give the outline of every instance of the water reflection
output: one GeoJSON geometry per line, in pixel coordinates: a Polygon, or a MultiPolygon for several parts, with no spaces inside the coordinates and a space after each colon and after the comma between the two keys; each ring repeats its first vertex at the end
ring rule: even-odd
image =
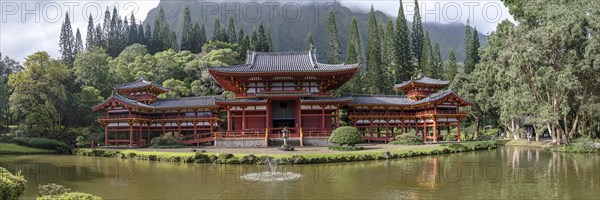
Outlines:
{"type": "Polygon", "coordinates": [[[561,198],[590,199],[600,197],[600,155],[586,154],[565,154],[545,151],[541,149],[504,147],[495,150],[410,158],[394,160],[312,165],[278,166],[275,171],[267,170],[265,166],[192,164],[151,162],[123,159],[68,156],[37,156],[33,155],[15,156],[0,156],[0,165],[12,171],[21,170],[28,180],[28,186],[24,199],[36,198],[38,185],[54,182],[73,188],[73,190],[95,194],[107,199],[220,198],[242,198],[261,199],[265,198],[374,199],[472,198],[483,199],[528,199],[532,198],[551,199],[561,198]],[[285,181],[274,181],[272,177],[287,176],[285,181]],[[264,176],[271,177],[270,181],[256,181],[264,176]]]}

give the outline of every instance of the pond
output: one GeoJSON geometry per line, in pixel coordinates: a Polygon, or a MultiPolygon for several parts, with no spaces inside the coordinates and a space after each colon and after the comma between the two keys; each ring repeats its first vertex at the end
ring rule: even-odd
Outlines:
{"type": "Polygon", "coordinates": [[[446,198],[487,199],[493,198],[510,199],[595,199],[600,197],[600,154],[571,154],[548,152],[541,149],[517,147],[502,147],[494,150],[398,159],[394,160],[311,165],[278,166],[273,169],[284,178],[264,178],[272,172],[265,166],[223,165],[166,163],[109,158],[50,155],[36,155],[0,156],[0,165],[14,172],[20,170],[29,182],[25,194],[20,198],[33,199],[37,194],[37,185],[53,182],[64,185],[75,191],[90,193],[108,199],[204,199],[208,198],[245,199],[317,198],[322,199],[438,199],[446,198]]]}

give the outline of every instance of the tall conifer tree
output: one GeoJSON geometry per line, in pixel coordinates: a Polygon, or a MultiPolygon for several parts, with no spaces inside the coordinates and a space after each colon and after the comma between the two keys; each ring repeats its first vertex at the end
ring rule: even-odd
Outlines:
{"type": "Polygon", "coordinates": [[[82,37],[80,32],[79,28],[77,28],[75,38],[74,53],[74,57],[76,57],[76,55],[84,50],[83,45],[82,37]]]}
{"type": "Polygon", "coordinates": [[[228,23],[228,27],[227,31],[228,39],[230,43],[238,43],[237,34],[235,26],[233,17],[231,16],[229,16],[228,23]]]}
{"type": "Polygon", "coordinates": [[[455,77],[458,72],[458,68],[457,66],[455,54],[453,49],[450,49],[448,56],[448,62],[446,75],[446,79],[450,81],[453,81],[455,77]]]}
{"type": "Polygon", "coordinates": [[[94,45],[94,41],[95,29],[93,19],[90,13],[90,15],[88,18],[88,23],[86,37],[86,42],[85,47],[86,45],[86,50],[88,50],[94,45]]]}
{"type": "Polygon", "coordinates": [[[353,17],[348,37],[348,48],[346,52],[347,52],[346,63],[360,63],[364,65],[363,59],[362,46],[362,42],[356,19],[356,17],[353,17]],[[354,53],[353,54],[357,57],[355,58],[348,58],[349,51],[354,51],[354,53]],[[349,48],[351,43],[353,44],[353,48],[349,48]],[[349,61],[353,61],[354,62],[349,62],[349,61]]]}
{"type": "Polygon", "coordinates": [[[419,60],[419,64],[422,57],[424,36],[422,24],[419,7],[418,2],[419,1],[415,0],[415,6],[414,11],[412,28],[411,37],[411,45],[413,56],[414,57],[419,60]]]}
{"type": "Polygon", "coordinates": [[[473,39],[471,27],[469,23],[469,19],[467,19],[466,27],[465,32],[465,36],[464,43],[465,47],[464,52],[465,50],[464,73],[468,74],[474,69],[475,65],[474,59],[472,54],[473,52],[473,39]]]}
{"type": "Polygon", "coordinates": [[[381,78],[382,74],[381,65],[381,46],[380,35],[378,30],[378,26],[373,6],[371,8],[368,22],[367,39],[367,83],[367,92],[371,94],[379,94],[381,93],[380,89],[382,84],[381,78]]]}
{"type": "Polygon", "coordinates": [[[432,52],[431,54],[432,49],[429,35],[428,31],[425,31],[425,37],[423,41],[423,45],[422,50],[420,61],[420,68],[419,70],[423,72],[425,75],[430,76],[432,75],[430,64],[431,64],[431,58],[432,52]]]}
{"type": "Polygon", "coordinates": [[[59,46],[60,48],[59,50],[61,54],[61,59],[64,64],[70,67],[72,67],[73,62],[75,58],[75,40],[71,26],[70,18],[68,13],[66,13],[65,16],[65,20],[63,24],[62,24],[59,42],[59,46]]]}
{"type": "Polygon", "coordinates": [[[332,64],[341,63],[342,61],[340,45],[338,37],[339,37],[338,32],[338,31],[336,23],[335,14],[332,9],[328,14],[327,27],[327,45],[328,49],[327,54],[328,63],[332,64]]]}
{"type": "Polygon", "coordinates": [[[403,5],[402,0],[399,0],[400,4],[398,14],[396,21],[396,28],[397,56],[398,65],[396,67],[396,78],[397,82],[402,81],[409,80],[411,76],[413,69],[411,59],[412,61],[410,42],[409,35],[410,33],[408,28],[408,24],[404,14],[403,5]]]}
{"type": "Polygon", "coordinates": [[[183,21],[181,33],[181,44],[180,46],[182,51],[186,50],[190,51],[195,48],[193,48],[193,36],[192,32],[193,30],[191,18],[191,14],[189,9],[189,5],[184,8],[183,15],[183,21]]]}

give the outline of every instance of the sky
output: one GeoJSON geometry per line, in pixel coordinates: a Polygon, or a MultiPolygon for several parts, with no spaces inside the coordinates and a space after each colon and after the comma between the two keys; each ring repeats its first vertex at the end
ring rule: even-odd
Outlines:
{"type": "MultiPolygon", "coordinates": [[[[101,23],[103,19],[103,14],[107,6],[116,8],[122,16],[133,13],[138,21],[143,21],[150,10],[159,4],[159,0],[132,0],[112,1],[90,0],[70,1],[66,0],[54,1],[18,0],[19,1],[1,0],[0,5],[0,51],[3,56],[8,56],[22,63],[27,56],[39,51],[47,51],[51,56],[56,58],[60,57],[58,46],[61,26],[64,20],[64,13],[69,12],[74,33],[79,28],[85,43],[88,16],[91,14],[94,19],[95,23],[101,23]]],[[[469,19],[472,25],[477,26],[478,30],[486,34],[495,30],[496,25],[506,19],[513,20],[508,11],[500,0],[420,0],[419,4],[422,20],[426,22],[449,23],[458,23],[463,24],[469,19]]],[[[341,4],[359,12],[368,12],[372,4],[376,9],[394,17],[398,14],[399,0],[373,0],[369,1],[349,0],[338,0],[341,4]]],[[[414,0],[403,0],[405,15],[408,20],[412,21],[414,5],[414,0]]],[[[289,4],[295,0],[284,0],[289,4]]],[[[308,0],[298,0],[298,2],[305,2],[308,0]]]]}

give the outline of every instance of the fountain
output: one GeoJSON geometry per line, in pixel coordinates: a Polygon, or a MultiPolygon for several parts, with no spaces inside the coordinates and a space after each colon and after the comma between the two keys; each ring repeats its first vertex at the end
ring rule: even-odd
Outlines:
{"type": "Polygon", "coordinates": [[[277,162],[273,161],[270,157],[266,159],[266,166],[268,167],[268,171],[256,173],[251,173],[241,176],[242,179],[250,181],[272,182],[287,181],[291,181],[299,179],[301,175],[296,173],[290,172],[277,172],[276,170],[277,166],[277,162]]]}

